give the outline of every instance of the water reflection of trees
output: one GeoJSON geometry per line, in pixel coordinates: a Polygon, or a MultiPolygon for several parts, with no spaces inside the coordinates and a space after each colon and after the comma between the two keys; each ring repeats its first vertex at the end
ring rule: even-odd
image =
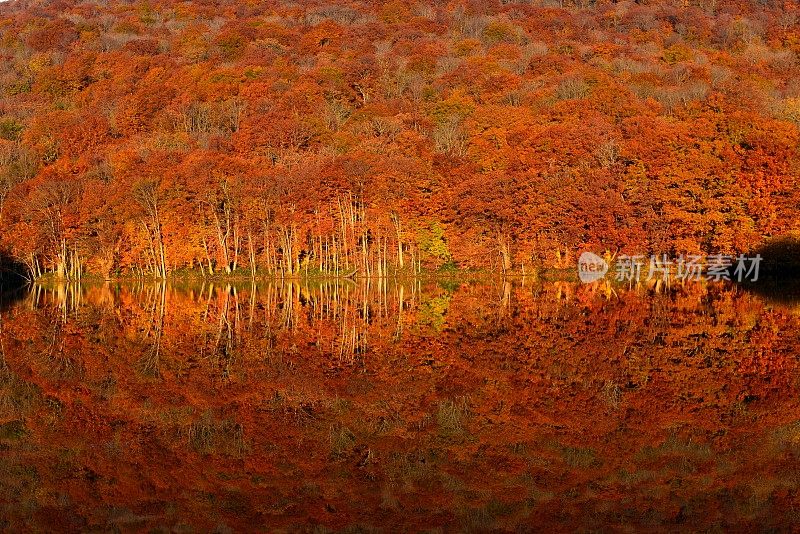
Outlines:
{"type": "MultiPolygon", "coordinates": [[[[689,509],[683,521],[697,531],[761,497],[748,513],[765,521],[788,508],[770,496],[795,490],[797,419],[798,317],[793,309],[772,307],[742,288],[707,284],[640,288],[528,281],[426,282],[386,285],[359,283],[243,285],[106,285],[41,289],[0,316],[0,350],[6,371],[0,375],[0,424],[13,436],[29,432],[21,462],[36,465],[38,496],[63,486],[64,471],[99,474],[69,479],[76,498],[69,507],[115,525],[97,488],[115,478],[126,488],[114,497],[143,515],[154,498],[174,504],[181,518],[223,517],[241,530],[266,505],[274,517],[300,524],[319,509],[310,480],[320,480],[331,490],[323,502],[347,515],[335,528],[344,528],[354,517],[385,518],[388,524],[404,524],[404,510],[415,509],[436,524],[437,513],[488,518],[484,524],[503,531],[536,520],[586,529],[589,514],[604,519],[622,516],[645,531],[647,509],[664,522],[689,498],[720,512],[713,519],[689,509]],[[185,491],[188,484],[203,486],[222,503],[231,489],[253,497],[211,510],[185,491]],[[630,504],[598,498],[597,488],[621,488],[637,502],[630,504]],[[496,513],[485,499],[508,503],[508,513],[496,513]],[[200,476],[210,466],[223,483],[200,476]],[[736,494],[710,491],[707,480],[736,494]],[[679,490],[663,492],[675,480],[679,490]]],[[[12,485],[17,475],[0,474],[1,481],[12,485]]]]}
{"type": "MultiPolygon", "coordinates": [[[[422,282],[388,283],[384,280],[334,280],[316,284],[293,281],[261,285],[203,284],[196,286],[133,283],[129,285],[108,283],[97,285],[66,284],[53,287],[34,286],[29,295],[30,307],[50,315],[54,329],[93,310],[117,318],[119,328],[127,332],[137,332],[142,356],[136,367],[145,376],[159,377],[165,333],[180,332],[179,338],[193,333],[198,359],[215,365],[226,377],[245,343],[241,337],[244,330],[269,353],[281,332],[314,337],[319,353],[335,355],[343,361],[352,363],[369,350],[371,338],[384,336],[374,331],[390,329],[395,340],[402,336],[409,313],[425,300],[422,282]]],[[[425,290],[434,294],[446,291],[431,283],[425,290]]]]}
{"type": "Polygon", "coordinates": [[[317,283],[295,281],[239,285],[206,283],[194,286],[162,283],[33,286],[28,297],[31,308],[47,315],[51,341],[46,352],[54,368],[66,372],[75,367],[62,359],[61,328],[70,321],[113,320],[125,339],[135,340],[138,359],[136,368],[143,376],[157,378],[161,375],[165,354],[179,354],[181,373],[203,363],[211,366],[227,379],[246,351],[248,358],[257,353],[269,358],[305,351],[308,344],[320,355],[334,357],[343,364],[358,364],[373,349],[402,339],[405,334],[436,335],[446,327],[455,328],[463,316],[451,321],[451,296],[457,292],[471,303],[470,313],[482,311],[481,332],[499,335],[515,325],[515,317],[531,298],[540,303],[531,309],[544,324],[574,319],[574,304],[595,305],[616,300],[624,301],[632,296],[661,295],[648,301],[651,328],[662,331],[652,334],[657,342],[669,328],[670,309],[678,300],[700,305],[706,301],[707,313],[714,315],[714,307],[708,308],[709,296],[723,291],[723,287],[705,284],[665,286],[643,284],[637,287],[620,287],[607,282],[584,285],[567,282],[550,282],[497,280],[477,284],[413,280],[401,283],[383,280],[333,280],[317,283]]]}

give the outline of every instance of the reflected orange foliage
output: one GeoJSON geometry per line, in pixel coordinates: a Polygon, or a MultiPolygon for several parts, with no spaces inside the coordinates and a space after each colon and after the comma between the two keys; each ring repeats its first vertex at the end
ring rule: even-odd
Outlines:
{"type": "Polygon", "coordinates": [[[3,313],[0,436],[3,515],[14,529],[174,528],[215,529],[350,527],[413,530],[441,527],[508,531],[535,525],[562,532],[603,525],[622,528],[784,528],[797,504],[798,429],[796,307],[774,306],[735,287],[693,284],[660,292],[529,282],[518,284],[357,284],[173,287],[159,286],[38,289],[3,313]]]}

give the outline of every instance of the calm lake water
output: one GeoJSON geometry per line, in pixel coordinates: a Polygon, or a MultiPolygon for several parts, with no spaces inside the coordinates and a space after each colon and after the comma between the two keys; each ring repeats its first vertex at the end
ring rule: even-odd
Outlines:
{"type": "Polygon", "coordinates": [[[386,285],[359,283],[172,287],[145,285],[40,288],[4,297],[0,330],[0,528],[11,531],[403,531],[477,532],[494,531],[788,531],[800,524],[800,307],[795,291],[776,289],[777,299],[730,285],[696,283],[666,289],[516,281],[511,283],[412,282],[386,285]]]}

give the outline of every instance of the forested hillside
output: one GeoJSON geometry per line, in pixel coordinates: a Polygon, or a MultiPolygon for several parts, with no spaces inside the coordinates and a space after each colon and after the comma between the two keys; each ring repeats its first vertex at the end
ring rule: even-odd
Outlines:
{"type": "Polygon", "coordinates": [[[83,273],[161,276],[190,268],[203,275],[237,272],[384,275],[424,269],[471,268],[502,270],[573,265],[575,252],[583,248],[649,254],[748,252],[768,238],[799,231],[798,150],[800,115],[800,15],[795,2],[700,0],[618,2],[570,0],[417,2],[144,1],[89,1],[13,1],[0,4],[0,249],[38,275],[49,272],[74,279],[83,273]]]}

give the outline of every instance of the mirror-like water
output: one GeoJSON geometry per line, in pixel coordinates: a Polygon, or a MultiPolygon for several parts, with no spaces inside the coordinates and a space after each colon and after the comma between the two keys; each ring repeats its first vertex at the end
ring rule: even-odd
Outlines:
{"type": "Polygon", "coordinates": [[[386,285],[361,283],[175,287],[159,285],[37,288],[3,304],[0,327],[0,525],[17,530],[368,530],[401,531],[571,530],[786,529],[800,521],[800,374],[800,310],[792,298],[774,302],[736,286],[694,284],[657,290],[517,282],[513,283],[412,282],[386,285]]]}

